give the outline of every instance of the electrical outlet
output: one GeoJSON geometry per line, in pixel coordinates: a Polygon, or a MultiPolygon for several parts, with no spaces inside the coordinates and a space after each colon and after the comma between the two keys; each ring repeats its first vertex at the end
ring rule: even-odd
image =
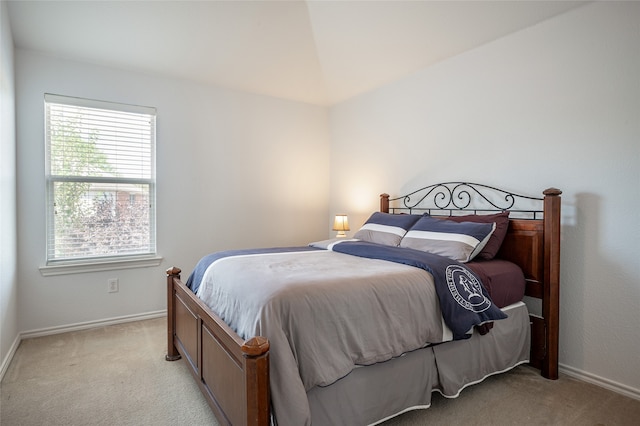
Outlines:
{"type": "Polygon", "coordinates": [[[114,292],[118,292],[119,290],[119,282],[118,278],[110,278],[112,279],[108,279],[108,292],[112,293],[114,292]]]}

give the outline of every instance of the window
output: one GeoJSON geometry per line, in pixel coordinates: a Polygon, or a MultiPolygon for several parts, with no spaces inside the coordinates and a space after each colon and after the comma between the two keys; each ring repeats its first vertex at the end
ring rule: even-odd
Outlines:
{"type": "Polygon", "coordinates": [[[47,197],[47,265],[118,261],[156,255],[155,222],[155,108],[127,105],[45,94],[46,179],[47,197]]]}

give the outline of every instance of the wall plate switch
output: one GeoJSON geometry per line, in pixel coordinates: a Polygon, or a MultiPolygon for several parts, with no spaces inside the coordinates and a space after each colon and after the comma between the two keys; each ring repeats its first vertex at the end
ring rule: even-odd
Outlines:
{"type": "Polygon", "coordinates": [[[110,278],[112,279],[108,279],[108,292],[112,293],[114,292],[118,292],[119,290],[119,282],[118,278],[110,278]]]}

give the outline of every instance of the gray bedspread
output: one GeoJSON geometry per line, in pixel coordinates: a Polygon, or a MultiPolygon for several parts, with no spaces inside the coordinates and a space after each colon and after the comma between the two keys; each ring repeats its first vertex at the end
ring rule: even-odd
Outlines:
{"type": "Polygon", "coordinates": [[[331,251],[311,251],[226,257],[215,261],[206,271],[197,295],[244,339],[259,335],[267,337],[271,345],[270,353],[271,395],[273,409],[279,425],[310,425],[310,412],[305,392],[316,386],[329,385],[350,372],[357,365],[367,365],[387,360],[430,343],[451,340],[451,334],[443,322],[431,274],[418,268],[381,260],[362,258],[331,251]]]}

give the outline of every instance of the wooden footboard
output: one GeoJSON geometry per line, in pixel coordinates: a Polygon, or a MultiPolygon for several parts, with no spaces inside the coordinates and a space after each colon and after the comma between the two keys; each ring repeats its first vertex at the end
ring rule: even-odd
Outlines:
{"type": "Polygon", "coordinates": [[[168,349],[166,359],[170,361],[184,358],[197,383],[219,421],[223,424],[234,425],[269,425],[269,342],[264,337],[255,337],[245,342],[218,317],[209,310],[180,279],[180,269],[175,267],[167,270],[168,349]]]}

